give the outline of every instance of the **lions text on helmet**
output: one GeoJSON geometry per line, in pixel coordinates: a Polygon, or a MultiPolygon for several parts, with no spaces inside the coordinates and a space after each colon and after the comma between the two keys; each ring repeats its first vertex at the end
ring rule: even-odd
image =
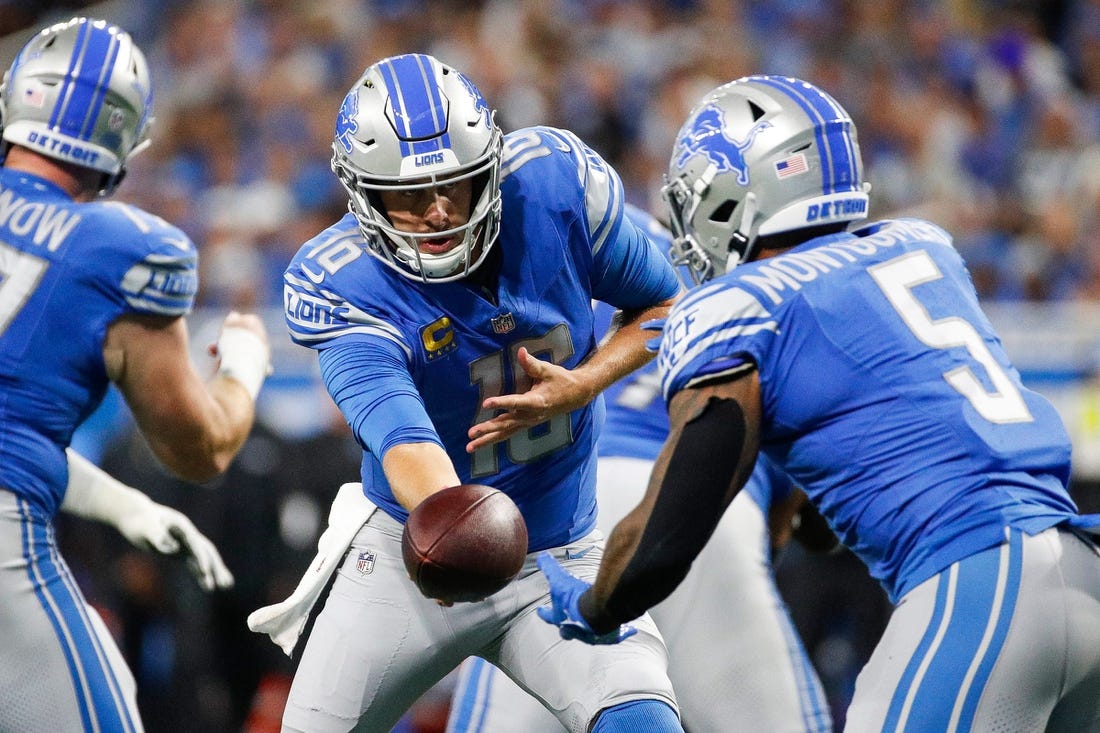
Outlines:
{"type": "Polygon", "coordinates": [[[389,58],[369,67],[347,94],[336,118],[332,167],[349,195],[349,208],[355,216],[370,253],[402,275],[422,282],[447,282],[465,277],[484,261],[499,231],[501,202],[499,187],[502,134],[483,96],[465,76],[428,55],[410,54],[389,58]]]}

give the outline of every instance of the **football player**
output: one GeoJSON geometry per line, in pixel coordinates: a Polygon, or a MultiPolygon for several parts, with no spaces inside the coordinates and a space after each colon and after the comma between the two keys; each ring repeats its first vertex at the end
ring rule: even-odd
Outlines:
{"type": "Polygon", "coordinates": [[[1100,523],[1100,517],[1081,517],[1069,495],[1070,440],[1053,406],[1023,385],[978,303],[970,278],[946,231],[922,219],[887,220],[848,231],[851,222],[866,218],[868,199],[854,124],[830,95],[807,82],[785,77],[755,75],[721,86],[701,99],[678,134],[664,191],[682,260],[702,283],[680,300],[662,329],[658,362],[672,427],[643,502],[615,528],[595,584],[572,578],[549,557],[539,559],[550,580],[553,605],[539,612],[567,637],[596,643],[622,638],[621,625],[671,593],[748,477],[760,449],[802,487],[842,541],[864,561],[897,605],[884,635],[859,677],[845,731],[1098,731],[1100,707],[1100,550],[1085,529],[1100,523]]]}
{"type": "MultiPolygon", "coordinates": [[[[302,246],[285,273],[285,315],[293,340],[317,350],[323,380],[364,449],[361,495],[375,506],[346,547],[333,550],[347,556],[315,607],[283,718],[286,731],[388,730],[420,695],[470,655],[483,656],[509,672],[571,731],[680,731],[662,640],[648,617],[620,647],[589,648],[565,643],[533,614],[549,598],[533,554],[514,582],[482,602],[445,605],[423,596],[405,573],[401,549],[402,524],[418,502],[440,489],[462,483],[486,483],[510,495],[526,519],[530,552],[549,551],[586,578],[598,567],[603,540],[595,528],[595,444],[602,416],[601,391],[648,360],[642,322],[665,314],[681,287],[666,256],[624,215],[622,185],[616,172],[572,133],[547,127],[525,128],[503,136],[485,99],[468,77],[429,55],[409,54],[384,59],[370,66],[345,97],[336,122],[332,167],[349,194],[350,214],[302,246]],[[597,347],[591,299],[604,300],[627,313],[620,327],[597,347]]],[[[278,620],[262,609],[250,625],[278,636],[278,620]]]]}
{"type": "Polygon", "coordinates": [[[0,93],[3,165],[0,171],[0,420],[0,636],[0,730],[28,733],[141,731],[132,677],[99,617],[87,604],[56,546],[52,520],[59,508],[116,525],[130,538],[171,548],[171,524],[189,540],[178,517],[163,515],[66,450],[77,425],[98,406],[112,380],[119,388],[154,452],[168,468],[187,480],[205,480],[225,470],[251,430],[255,398],[269,367],[267,336],[257,316],[232,313],[225,319],[216,348],[221,367],[208,382],[199,377],[189,355],[185,320],[196,291],[196,251],[182,231],[132,206],[99,200],[116,189],[131,157],[145,146],[151,121],[152,97],[147,62],[128,34],[103,20],[76,18],[42,30],[22,48],[4,77],[0,93]]]}
{"type": "MultiPolygon", "coordinates": [[[[833,729],[821,683],[805,652],[773,580],[771,562],[772,540],[779,544],[784,538],[769,535],[769,512],[774,506],[776,523],[788,521],[802,495],[766,458],[760,460],[745,490],[732,503],[678,590],[652,609],[652,615],[667,643],[670,673],[685,727],[693,733],[725,733],[729,731],[776,731],[824,733],[833,729]]],[[[599,529],[606,534],[641,500],[654,462],[668,434],[668,416],[660,396],[660,381],[654,361],[609,387],[604,394],[607,418],[598,442],[597,493],[599,529]]],[[[561,733],[563,727],[540,705],[491,664],[476,657],[463,663],[452,698],[447,733],[561,733]]],[[[628,204],[628,215],[667,251],[672,243],[670,234],[654,217],[628,204]]],[[[596,305],[597,331],[608,329],[614,309],[600,302],[596,305]]]]}

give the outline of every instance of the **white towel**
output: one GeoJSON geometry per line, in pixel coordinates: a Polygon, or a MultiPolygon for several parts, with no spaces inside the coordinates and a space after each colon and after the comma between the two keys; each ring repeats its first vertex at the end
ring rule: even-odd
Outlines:
{"type": "Polygon", "coordinates": [[[359,530],[366,522],[377,507],[364,496],[361,483],[349,483],[341,486],[330,509],[327,527],[318,540],[318,552],[294,591],[285,601],[255,610],[247,618],[248,627],[254,632],[267,634],[290,657],[315,603],[359,530]]]}

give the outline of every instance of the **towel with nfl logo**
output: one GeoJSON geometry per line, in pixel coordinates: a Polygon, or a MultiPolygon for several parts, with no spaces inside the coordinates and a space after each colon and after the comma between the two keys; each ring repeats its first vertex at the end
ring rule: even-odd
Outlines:
{"type": "MultiPolygon", "coordinates": [[[[341,486],[330,509],[327,528],[318,540],[318,552],[293,593],[283,602],[255,610],[247,618],[248,627],[254,632],[267,634],[287,655],[291,656],[315,603],[358,532],[377,507],[364,496],[361,483],[348,483],[341,486]]],[[[371,562],[368,557],[360,562],[371,562]]]]}

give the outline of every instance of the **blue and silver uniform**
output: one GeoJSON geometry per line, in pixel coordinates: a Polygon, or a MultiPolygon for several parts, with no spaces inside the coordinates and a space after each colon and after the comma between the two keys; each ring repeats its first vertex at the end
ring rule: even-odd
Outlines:
{"type": "Polygon", "coordinates": [[[504,201],[499,237],[499,302],[494,303],[463,282],[416,283],[394,272],[364,250],[356,219],[350,215],[305,244],[285,271],[285,316],[294,342],[317,349],[323,378],[364,450],[362,479],[366,496],[400,522],[408,515],[394,498],[381,469],[381,459],[387,449],[399,443],[434,441],[446,449],[462,481],[490,484],[515,500],[527,523],[530,551],[561,545],[585,535],[595,526],[595,445],[603,415],[602,400],[468,455],[465,451],[469,427],[491,417],[480,405],[489,396],[525,391],[527,378],[515,359],[519,347],[569,369],[579,365],[594,349],[592,298],[623,308],[647,307],[673,296],[680,286],[664,254],[623,216],[623,193],[617,174],[570,132],[540,126],[511,133],[505,139],[501,188],[504,201]]]}
{"type": "Polygon", "coordinates": [[[180,230],[132,206],[111,202],[75,203],[58,186],[32,175],[0,168],[0,342],[0,424],[4,425],[0,448],[0,486],[12,492],[45,517],[53,517],[61,503],[68,478],[65,450],[76,427],[100,404],[108,385],[102,351],[107,327],[125,313],[175,317],[189,313],[197,288],[197,255],[191,240],[180,230]]]}
{"type": "Polygon", "coordinates": [[[108,325],[127,314],[178,317],[190,311],[197,285],[195,248],[183,233],[157,218],[127,205],[107,202],[75,203],[61,188],[38,177],[0,167],[0,453],[0,580],[5,600],[0,619],[0,634],[7,640],[0,652],[0,689],[16,692],[21,704],[6,704],[0,714],[0,728],[7,730],[71,730],[134,733],[141,730],[132,676],[101,620],[87,604],[57,547],[52,520],[63,500],[68,480],[66,449],[77,426],[99,405],[109,384],[102,349],[108,325]]]}
{"type": "Polygon", "coordinates": [[[812,240],[775,257],[747,263],[691,292],[676,306],[665,327],[658,358],[665,398],[705,377],[735,372],[751,362],[759,372],[762,405],[761,448],[805,490],[843,542],[862,559],[894,600],[956,561],[1004,542],[1006,526],[1032,534],[1073,519],[1077,509],[1066,490],[1070,469],[1070,441],[1058,415],[1046,400],[1023,386],[979,304],[967,272],[947,233],[924,220],[895,220],[812,240]]]}
{"type": "MultiPolygon", "coordinates": [[[[772,581],[766,517],[773,501],[782,501],[794,488],[790,479],[761,456],[741,498],[731,506],[682,586],[651,611],[669,646],[669,675],[675,686],[685,726],[693,730],[774,730],[831,731],[830,720],[821,686],[772,581]]],[[[642,499],[651,468],[669,433],[669,419],[662,398],[655,360],[605,389],[606,421],[597,445],[601,464],[597,491],[601,515],[598,528],[605,534],[642,499]]],[[[500,733],[519,730],[535,733],[562,733],[563,728],[541,705],[487,661],[473,656],[459,670],[447,729],[448,733],[500,733]]],[[[665,252],[671,247],[670,233],[650,214],[627,204],[627,214],[665,252]]],[[[595,303],[596,334],[606,334],[615,309],[604,303],[595,303]]]]}
{"type": "MultiPolygon", "coordinates": [[[[617,456],[655,461],[662,448],[670,430],[667,408],[661,398],[660,377],[655,359],[610,386],[603,393],[606,404],[606,419],[597,446],[599,457],[617,456]]],[[[772,504],[788,497],[794,489],[793,481],[764,459],[755,469],[744,489],[765,513],[772,504]]],[[[672,244],[671,234],[653,215],[627,203],[626,210],[628,217],[654,241],[662,251],[668,252],[672,244]]],[[[594,306],[597,340],[608,331],[616,309],[598,301],[594,306]]]]}

